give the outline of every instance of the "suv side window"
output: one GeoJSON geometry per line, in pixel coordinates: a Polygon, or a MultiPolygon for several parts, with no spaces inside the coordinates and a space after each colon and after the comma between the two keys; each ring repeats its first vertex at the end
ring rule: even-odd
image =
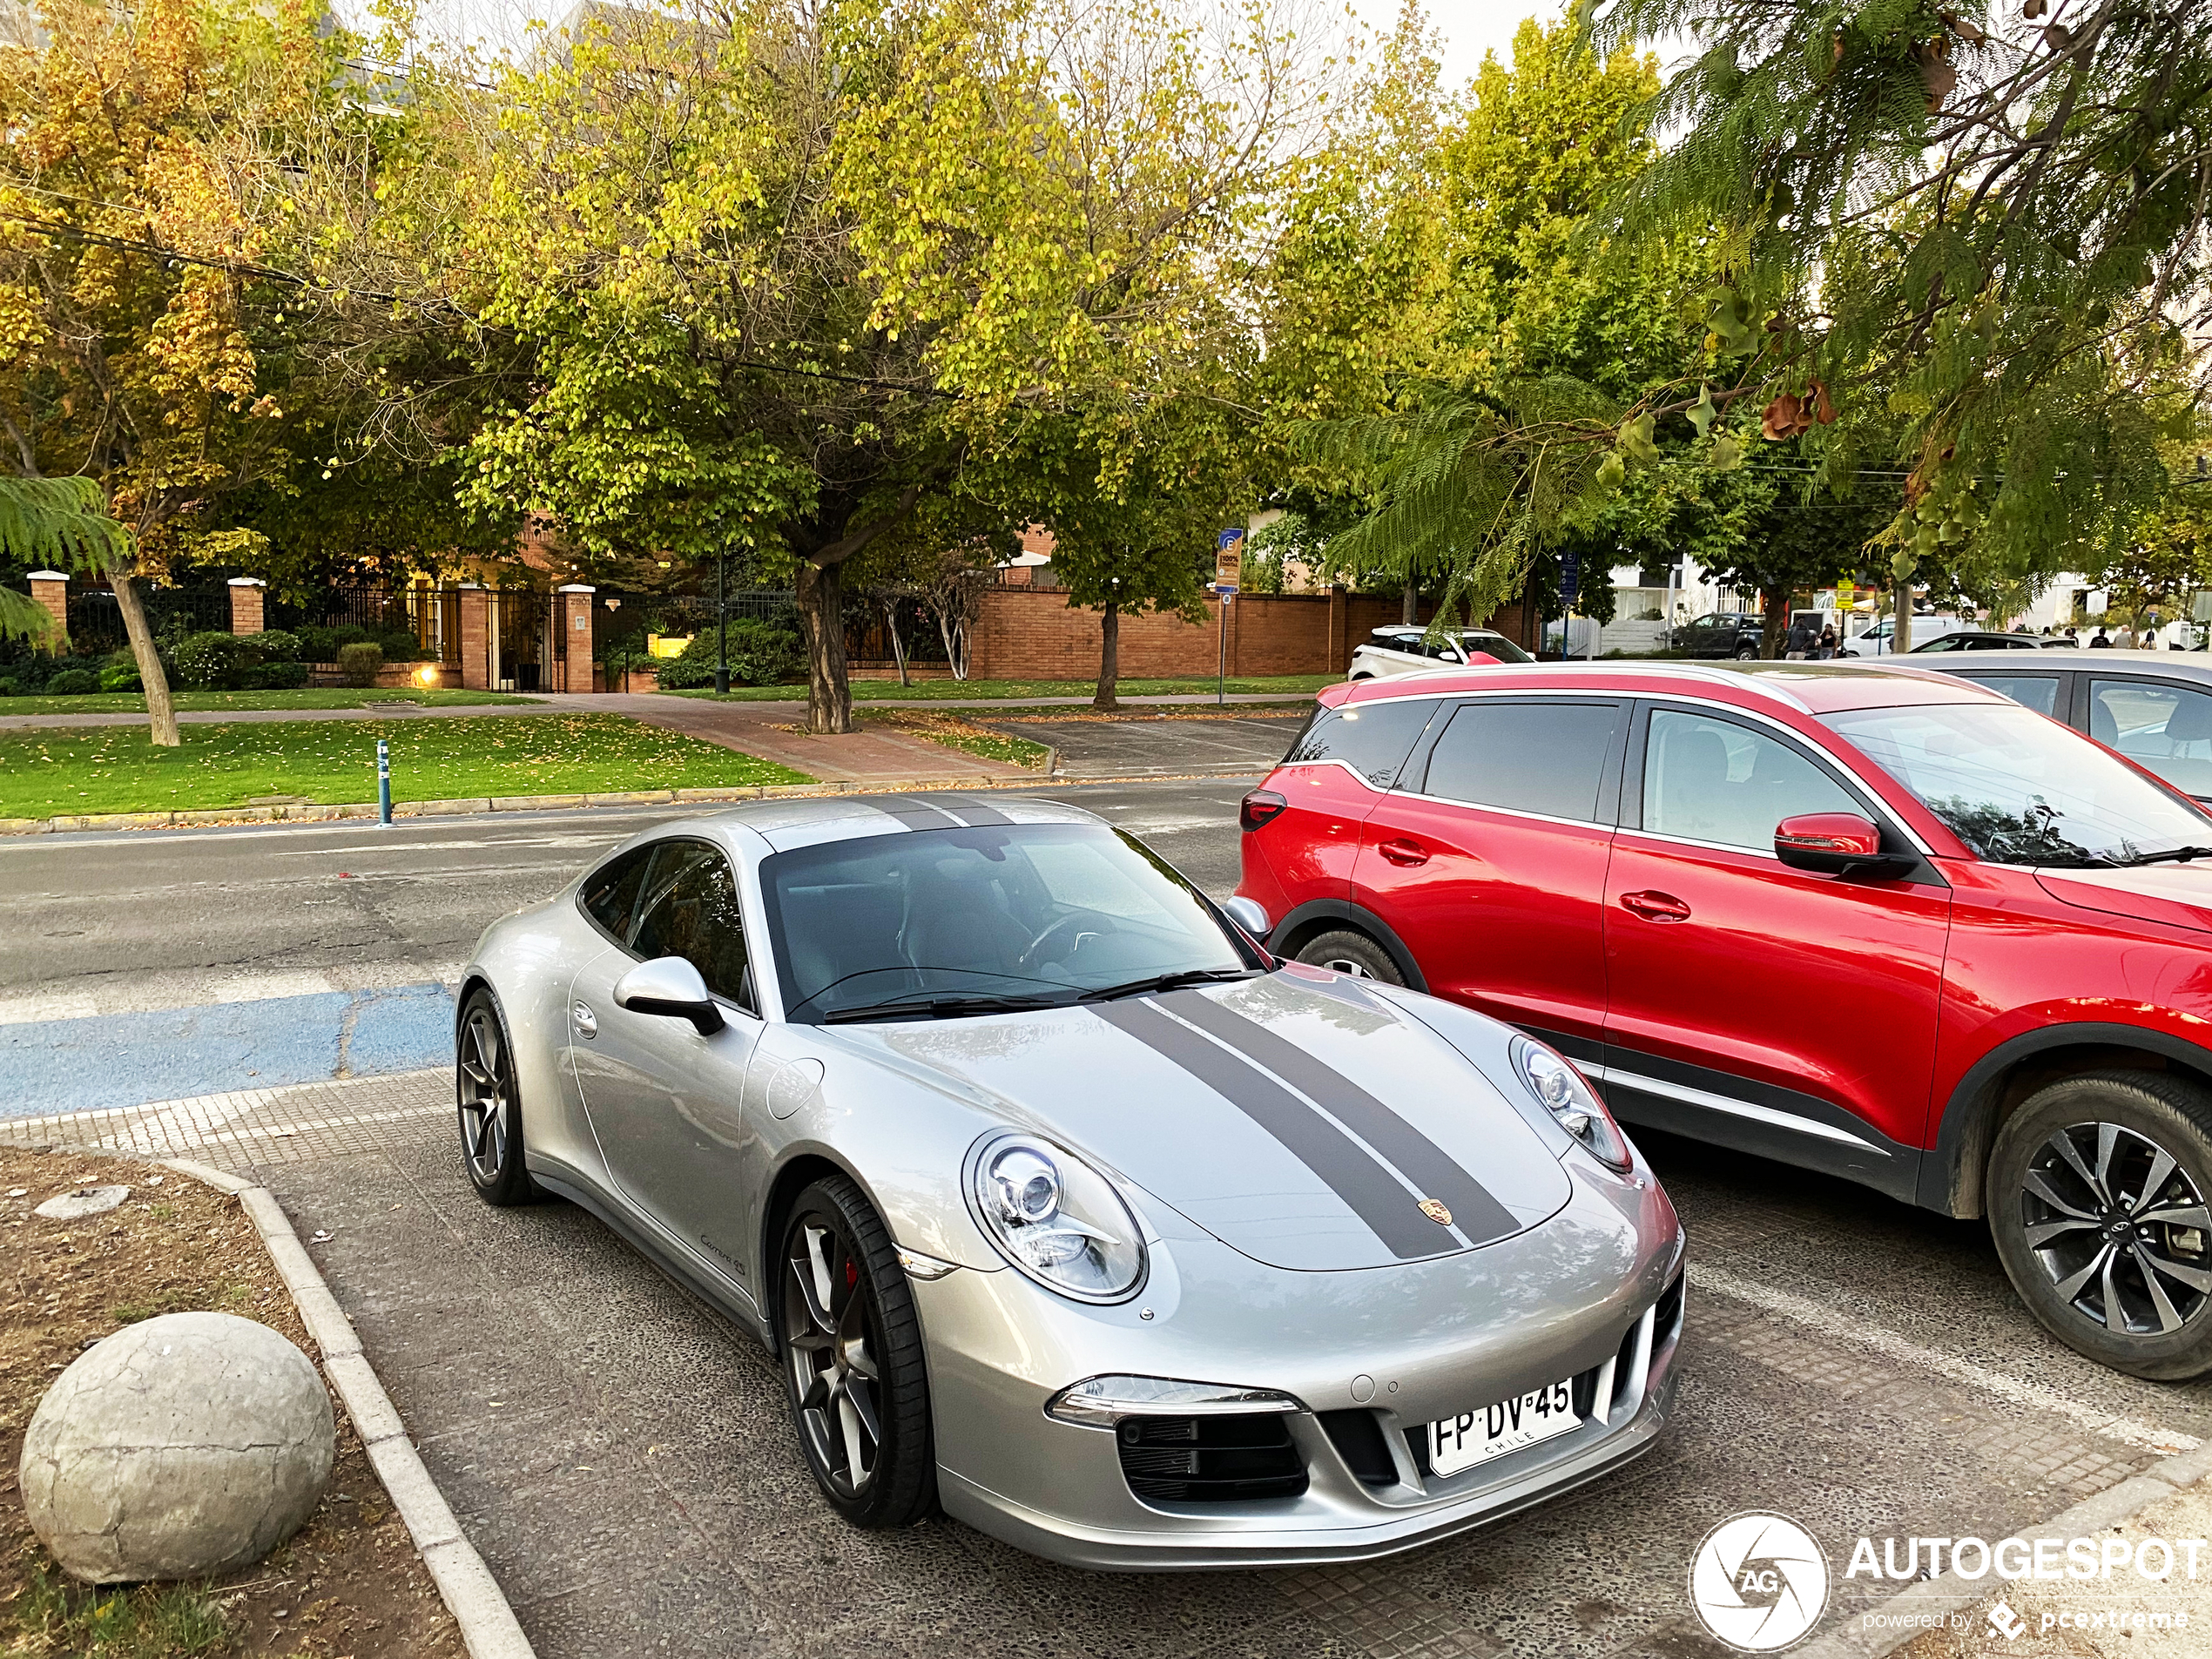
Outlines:
{"type": "Polygon", "coordinates": [[[1783,819],[1798,814],[1835,812],[1865,815],[1867,809],[1815,763],[1780,739],[1732,721],[1679,710],[1655,708],[1649,718],[1642,772],[1642,827],[1651,833],[1771,853],[1775,827],[1783,819]]]}
{"type": "Polygon", "coordinates": [[[696,840],[671,840],[658,843],[631,949],[645,960],[672,955],[687,959],[698,968],[711,993],[742,1008],[752,1008],[747,948],[738,896],[729,863],[718,849],[696,840]]]}
{"type": "Polygon", "coordinates": [[[2195,797],[2212,795],[2212,696],[2172,685],[2141,680],[2099,678],[2091,680],[2089,713],[2091,735],[2184,792],[2195,797]]]}
{"type": "Polygon", "coordinates": [[[638,894],[655,846],[648,844],[609,861],[590,874],[578,892],[578,901],[584,913],[617,943],[626,943],[638,894]]]}
{"type": "Polygon", "coordinates": [[[1487,700],[1460,705],[1430,752],[1422,792],[1433,798],[1584,821],[1595,821],[1605,772],[1623,705],[1607,702],[1512,702],[1487,700]]]}
{"type": "Polygon", "coordinates": [[[1388,789],[1439,705],[1433,698],[1386,698],[1318,710],[1298,736],[1281,765],[1341,759],[1376,789],[1388,789]]]}
{"type": "Polygon", "coordinates": [[[1978,671],[1960,677],[1988,688],[2046,716],[2056,716],[2060,678],[2055,674],[2009,673],[1978,671]]]}

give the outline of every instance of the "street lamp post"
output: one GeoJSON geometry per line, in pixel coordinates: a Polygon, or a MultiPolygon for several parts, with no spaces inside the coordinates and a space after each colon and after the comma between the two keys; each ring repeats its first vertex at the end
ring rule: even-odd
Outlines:
{"type": "Polygon", "coordinates": [[[726,654],[726,545],[718,554],[718,659],[714,679],[714,691],[718,696],[727,695],[730,680],[726,654]]]}

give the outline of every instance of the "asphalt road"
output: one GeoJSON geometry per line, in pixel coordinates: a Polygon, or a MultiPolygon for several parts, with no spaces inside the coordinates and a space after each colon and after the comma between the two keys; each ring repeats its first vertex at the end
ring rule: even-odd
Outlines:
{"type": "MultiPolygon", "coordinates": [[[[0,838],[0,1117],[78,1108],[126,1106],[232,1089],[401,1071],[442,1062],[448,1043],[450,987],[486,924],[558,888],[604,847],[673,814],[665,807],[364,823],[0,838]]],[[[1243,781],[1204,780],[1061,788],[1038,792],[1083,804],[1138,833],[1211,892],[1226,897],[1238,878],[1234,815],[1243,781]]]]}

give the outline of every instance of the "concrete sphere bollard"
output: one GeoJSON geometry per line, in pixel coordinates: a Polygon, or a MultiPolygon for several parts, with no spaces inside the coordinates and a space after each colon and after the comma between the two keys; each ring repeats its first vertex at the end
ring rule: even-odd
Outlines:
{"type": "Polygon", "coordinates": [[[334,1428],[329,1398],[315,1366],[275,1330],[245,1318],[207,1312],[163,1316],[126,1327],[85,1351],[48,1389],[25,1433],[18,1482],[30,1524],[67,1572],[95,1583],[186,1578],[234,1568],[258,1560],[293,1533],[314,1508],[334,1464],[334,1428]]]}

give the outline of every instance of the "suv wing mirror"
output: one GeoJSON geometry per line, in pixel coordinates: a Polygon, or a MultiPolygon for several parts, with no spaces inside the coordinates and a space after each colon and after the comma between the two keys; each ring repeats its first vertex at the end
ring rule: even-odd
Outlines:
{"type": "Polygon", "coordinates": [[[1914,854],[1884,852],[1880,828],[1871,820],[1856,813],[1816,813],[1794,816],[1782,820],[1773,834],[1776,856],[1788,867],[1849,878],[1894,880],[1908,873],[1919,862],[1914,854]]]}
{"type": "Polygon", "coordinates": [[[690,1021],[702,1036],[721,1030],[725,1022],[695,964],[680,956],[665,956],[642,962],[624,974],[614,988],[613,999],[617,1006],[634,1013],[685,1018],[690,1021]]]}

